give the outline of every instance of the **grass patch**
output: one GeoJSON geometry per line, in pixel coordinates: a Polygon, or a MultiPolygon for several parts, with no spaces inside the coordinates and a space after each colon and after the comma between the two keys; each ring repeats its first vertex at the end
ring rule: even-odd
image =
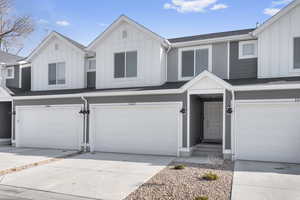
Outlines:
{"type": "Polygon", "coordinates": [[[179,165],[175,165],[173,169],[178,170],[186,169],[184,168],[187,166],[180,164],[179,165]]]}
{"type": "Polygon", "coordinates": [[[205,196],[199,196],[201,197],[197,197],[193,200],[208,200],[209,198],[205,196]]]}
{"type": "Polygon", "coordinates": [[[218,175],[211,172],[207,173],[202,176],[202,179],[209,181],[213,181],[219,179],[218,175]]]}

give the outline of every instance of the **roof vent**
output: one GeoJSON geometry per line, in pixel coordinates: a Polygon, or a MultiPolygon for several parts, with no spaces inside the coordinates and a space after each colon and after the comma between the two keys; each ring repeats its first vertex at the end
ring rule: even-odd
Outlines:
{"type": "Polygon", "coordinates": [[[128,35],[126,30],[123,30],[122,33],[122,38],[125,39],[127,38],[127,34],[128,35]]]}

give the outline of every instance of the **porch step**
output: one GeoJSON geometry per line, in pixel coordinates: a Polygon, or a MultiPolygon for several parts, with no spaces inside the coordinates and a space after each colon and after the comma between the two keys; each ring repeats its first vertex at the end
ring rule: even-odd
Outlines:
{"type": "Polygon", "coordinates": [[[221,157],[222,155],[222,145],[216,144],[199,144],[193,148],[193,152],[192,155],[195,156],[210,156],[221,157]]]}

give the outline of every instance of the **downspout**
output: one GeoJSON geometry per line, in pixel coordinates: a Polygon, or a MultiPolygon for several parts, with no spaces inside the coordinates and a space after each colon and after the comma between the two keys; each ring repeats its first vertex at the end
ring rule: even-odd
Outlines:
{"type": "Polygon", "coordinates": [[[81,96],[81,98],[84,102],[84,109],[82,115],[83,113],[84,119],[84,126],[83,124],[84,130],[83,145],[83,151],[86,152],[87,150],[87,136],[88,120],[87,122],[88,116],[88,103],[87,99],[83,96],[81,96]]]}

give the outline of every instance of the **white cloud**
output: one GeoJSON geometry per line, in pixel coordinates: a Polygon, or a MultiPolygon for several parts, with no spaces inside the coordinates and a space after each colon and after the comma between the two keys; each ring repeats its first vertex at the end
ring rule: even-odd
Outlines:
{"type": "Polygon", "coordinates": [[[224,4],[215,4],[214,6],[209,9],[213,10],[217,10],[224,9],[228,8],[228,5],[224,4]]]}
{"type": "Polygon", "coordinates": [[[165,3],[164,5],[164,9],[173,9],[180,13],[197,12],[205,12],[208,7],[217,2],[217,0],[172,0],[172,2],[170,3],[165,3]]]}
{"type": "Polygon", "coordinates": [[[56,21],[56,24],[60,26],[69,26],[70,24],[71,23],[65,20],[59,20],[61,21],[56,21]]]}
{"type": "Polygon", "coordinates": [[[48,24],[49,22],[47,20],[43,19],[39,19],[38,22],[40,24],[48,24]]]}
{"type": "Polygon", "coordinates": [[[294,0],[276,0],[278,1],[273,1],[272,4],[274,6],[282,5],[286,5],[293,1],[294,0]]]}
{"type": "Polygon", "coordinates": [[[265,9],[264,10],[264,14],[272,16],[279,12],[281,10],[278,8],[267,8],[265,9]]]}

